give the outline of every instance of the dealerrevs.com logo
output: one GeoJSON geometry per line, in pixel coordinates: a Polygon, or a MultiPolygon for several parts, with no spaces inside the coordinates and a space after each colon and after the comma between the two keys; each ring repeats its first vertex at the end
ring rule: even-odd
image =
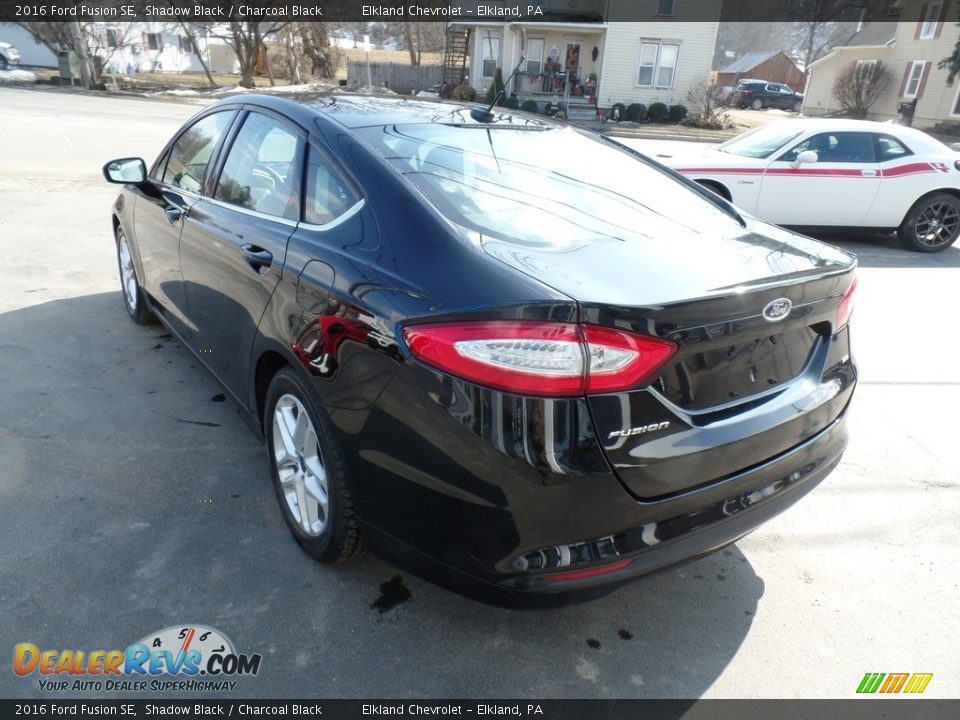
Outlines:
{"type": "Polygon", "coordinates": [[[232,642],[222,633],[212,628],[199,625],[172,626],[148,636],[122,650],[101,650],[43,649],[32,643],[21,643],[14,646],[13,672],[22,677],[38,676],[39,689],[47,691],[137,691],[192,690],[233,691],[238,683],[235,677],[256,675],[260,670],[261,654],[237,654],[232,642]]]}

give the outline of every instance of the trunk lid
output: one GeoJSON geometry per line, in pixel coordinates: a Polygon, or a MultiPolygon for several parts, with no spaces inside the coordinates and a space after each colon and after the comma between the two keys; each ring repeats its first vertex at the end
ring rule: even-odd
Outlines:
{"type": "Polygon", "coordinates": [[[838,249],[749,219],[745,228],[732,221],[717,234],[683,233],[627,242],[603,239],[561,252],[489,241],[483,244],[487,252],[578,300],[581,321],[662,337],[677,343],[678,349],[647,386],[627,392],[589,397],[599,442],[625,487],[639,499],[658,500],[724,479],[798,445],[832,422],[844,408],[854,381],[846,332],[835,338],[838,306],[852,279],[855,257],[838,249]]]}

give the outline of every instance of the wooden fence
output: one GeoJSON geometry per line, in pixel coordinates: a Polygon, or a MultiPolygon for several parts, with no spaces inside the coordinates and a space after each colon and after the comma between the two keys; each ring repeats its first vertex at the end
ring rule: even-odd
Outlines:
{"type": "MultiPolygon", "coordinates": [[[[395,92],[407,95],[422,90],[432,90],[434,86],[442,83],[442,65],[436,64],[415,66],[399,63],[380,63],[370,62],[369,83],[376,87],[386,87],[395,92]]],[[[367,63],[363,61],[349,61],[347,71],[348,87],[368,85],[367,63]]]]}

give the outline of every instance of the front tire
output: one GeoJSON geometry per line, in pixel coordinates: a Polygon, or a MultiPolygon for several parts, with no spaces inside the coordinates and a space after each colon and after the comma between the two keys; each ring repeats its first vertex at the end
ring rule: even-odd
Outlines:
{"type": "Polygon", "coordinates": [[[117,260],[125,308],[133,321],[138,324],[143,325],[152,324],[155,320],[147,304],[144,292],[138,278],[131,248],[122,228],[118,227],[116,231],[117,260]]]}
{"type": "Polygon", "coordinates": [[[8,70],[10,66],[8,61],[6,57],[0,54],[0,71],[4,71],[8,70]]]}
{"type": "Polygon", "coordinates": [[[796,101],[793,106],[793,108],[794,112],[801,113],[803,105],[803,101],[796,101]]]}
{"type": "Polygon", "coordinates": [[[287,526],[303,550],[317,560],[326,563],[344,562],[359,554],[362,548],[345,463],[332,435],[329,420],[306,382],[291,368],[282,368],[274,377],[268,389],[265,404],[264,427],[274,487],[287,526]]]}
{"type": "Polygon", "coordinates": [[[948,193],[937,192],[929,194],[916,202],[908,212],[898,230],[898,236],[903,246],[912,251],[928,253],[940,252],[953,245],[960,233],[960,199],[948,193]]]}

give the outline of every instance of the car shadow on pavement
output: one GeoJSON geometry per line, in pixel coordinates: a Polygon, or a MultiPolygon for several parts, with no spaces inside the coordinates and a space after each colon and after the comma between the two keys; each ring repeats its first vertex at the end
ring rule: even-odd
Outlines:
{"type": "Polygon", "coordinates": [[[813,238],[832,244],[857,255],[860,267],[879,268],[941,268],[948,269],[960,267],[960,244],[936,253],[921,253],[908,250],[901,245],[895,233],[875,231],[863,229],[849,230],[806,229],[801,231],[813,238]]]}
{"type": "MultiPolygon", "coordinates": [[[[43,648],[122,649],[155,631],[192,622],[215,627],[232,640],[238,652],[263,655],[259,675],[237,678],[238,688],[222,697],[477,698],[697,698],[705,693],[737,654],[752,625],[765,585],[736,545],[678,569],[632,583],[603,598],[584,604],[542,611],[515,611],[484,605],[430,584],[370,555],[341,566],[321,566],[301,552],[285,527],[270,483],[265,452],[197,360],[160,326],[138,327],[127,319],[119,291],[53,301],[0,314],[0,528],[1,609],[8,645],[29,641],[43,648]]],[[[0,672],[0,697],[49,697],[36,674],[23,678],[0,672]]],[[[96,695],[131,697],[130,693],[99,691],[96,695]]],[[[72,690],[54,697],[85,695],[72,690]]]]}

